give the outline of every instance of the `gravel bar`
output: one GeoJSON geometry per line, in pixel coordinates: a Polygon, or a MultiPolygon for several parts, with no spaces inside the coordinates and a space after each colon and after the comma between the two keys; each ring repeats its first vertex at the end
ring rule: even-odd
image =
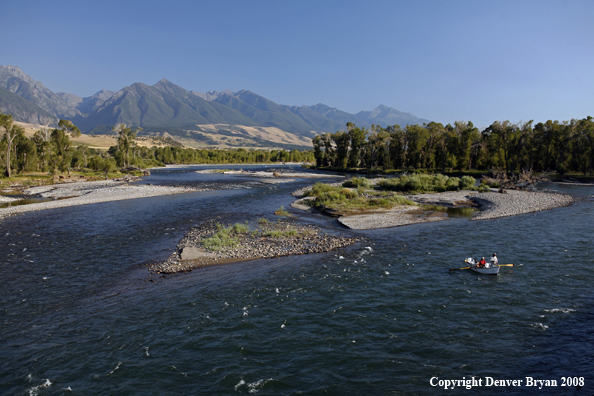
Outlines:
{"type": "Polygon", "coordinates": [[[541,192],[535,192],[512,190],[505,190],[505,193],[493,193],[495,192],[474,194],[468,197],[471,200],[480,206],[480,211],[470,220],[484,220],[542,211],[570,205],[573,201],[572,197],[565,194],[541,192]]]}
{"type": "Polygon", "coordinates": [[[54,201],[0,208],[0,219],[11,215],[33,211],[106,202],[149,197],[198,191],[201,190],[184,187],[145,185],[137,185],[129,184],[123,181],[94,181],[74,183],[69,183],[46,186],[32,187],[25,190],[24,194],[32,196],[38,196],[56,198],[54,201]]]}

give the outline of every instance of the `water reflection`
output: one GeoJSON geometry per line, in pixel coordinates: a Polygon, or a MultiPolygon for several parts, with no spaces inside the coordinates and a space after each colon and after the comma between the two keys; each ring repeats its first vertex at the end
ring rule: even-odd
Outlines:
{"type": "Polygon", "coordinates": [[[428,212],[439,212],[446,213],[448,217],[453,218],[472,218],[477,211],[476,209],[469,207],[448,207],[437,205],[421,205],[423,209],[428,212]]]}

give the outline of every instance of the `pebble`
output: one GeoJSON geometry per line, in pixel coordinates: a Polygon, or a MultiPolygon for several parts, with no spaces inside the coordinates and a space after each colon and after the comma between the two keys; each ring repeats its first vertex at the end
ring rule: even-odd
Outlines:
{"type": "Polygon", "coordinates": [[[239,235],[240,241],[239,246],[215,252],[209,252],[208,256],[198,259],[185,261],[181,260],[181,253],[185,247],[189,246],[203,248],[202,239],[212,236],[217,230],[215,222],[208,222],[189,230],[178,244],[175,251],[165,262],[150,265],[149,270],[159,273],[168,274],[190,271],[196,268],[222,261],[242,261],[257,258],[271,258],[294,255],[326,252],[351,245],[357,242],[361,238],[329,235],[322,233],[320,229],[311,225],[297,225],[287,222],[280,225],[272,223],[268,226],[276,229],[289,228],[298,230],[299,236],[295,237],[265,237],[251,233],[239,235]]]}
{"type": "Polygon", "coordinates": [[[54,201],[0,208],[0,219],[11,215],[33,211],[58,208],[81,205],[105,202],[140,198],[197,191],[202,191],[202,189],[172,186],[144,185],[129,184],[123,181],[106,180],[108,181],[93,181],[58,184],[34,187],[24,190],[24,195],[58,198],[72,197],[67,199],[58,199],[54,201]]]}
{"type": "Polygon", "coordinates": [[[474,194],[468,198],[480,206],[480,211],[470,220],[484,220],[529,213],[537,212],[570,205],[573,201],[572,197],[565,194],[535,191],[505,190],[505,193],[497,193],[493,192],[474,194]]]}

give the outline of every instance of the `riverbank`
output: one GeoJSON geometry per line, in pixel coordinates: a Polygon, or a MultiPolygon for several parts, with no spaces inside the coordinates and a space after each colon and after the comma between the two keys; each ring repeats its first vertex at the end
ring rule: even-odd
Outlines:
{"type": "Polygon", "coordinates": [[[223,227],[219,224],[209,222],[191,229],[178,244],[174,252],[165,262],[147,266],[151,272],[163,274],[170,274],[190,271],[204,266],[263,258],[272,258],[286,256],[326,252],[351,245],[361,240],[361,238],[331,235],[324,233],[317,227],[310,225],[299,225],[292,221],[280,221],[276,223],[267,222],[255,229],[248,229],[248,225],[240,224],[242,231],[234,233],[229,226],[228,231],[235,240],[233,246],[216,249],[208,249],[208,243],[223,227]]]}
{"type": "MultiPolygon", "coordinates": [[[[574,201],[571,196],[564,194],[535,191],[503,190],[503,192],[452,191],[439,193],[413,194],[406,195],[406,198],[420,205],[435,205],[453,208],[476,207],[477,211],[471,219],[472,221],[492,219],[542,211],[570,205],[574,201]]],[[[356,230],[362,230],[393,227],[421,223],[446,220],[450,218],[442,212],[422,210],[420,206],[403,205],[388,209],[377,209],[337,217],[337,221],[345,227],[356,230]]],[[[291,203],[292,207],[300,210],[313,211],[306,201],[311,198],[306,197],[291,203]]],[[[293,192],[294,197],[303,197],[307,188],[293,192]]]]}
{"type": "Polygon", "coordinates": [[[571,196],[564,194],[552,193],[537,191],[504,190],[504,193],[478,193],[468,197],[469,199],[476,203],[481,210],[470,220],[485,220],[536,212],[547,210],[570,205],[574,201],[571,196]]]}
{"type": "Polygon", "coordinates": [[[265,179],[284,179],[291,178],[288,180],[292,181],[297,178],[301,179],[316,178],[343,178],[346,176],[340,175],[319,173],[311,172],[287,171],[283,169],[274,169],[274,168],[269,171],[258,171],[238,170],[214,169],[196,171],[196,173],[206,174],[215,173],[219,173],[229,175],[247,176],[265,179]]]}
{"type": "Polygon", "coordinates": [[[145,185],[134,185],[124,181],[107,180],[105,181],[92,181],[47,185],[27,188],[22,191],[24,196],[31,197],[53,198],[53,201],[43,202],[32,204],[11,206],[4,208],[0,208],[0,219],[16,214],[40,210],[51,209],[73,206],[132,199],[191,192],[203,190],[194,188],[169,186],[145,185]]]}

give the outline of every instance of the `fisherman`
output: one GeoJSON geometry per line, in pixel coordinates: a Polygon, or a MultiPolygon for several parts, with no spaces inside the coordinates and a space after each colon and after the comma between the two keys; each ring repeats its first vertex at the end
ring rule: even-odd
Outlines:
{"type": "Polygon", "coordinates": [[[485,259],[483,256],[482,259],[479,261],[477,266],[480,267],[484,267],[486,263],[485,259]]]}
{"type": "Polygon", "coordinates": [[[498,264],[498,259],[495,252],[494,254],[493,252],[493,254],[490,260],[492,265],[493,266],[497,266],[498,264]]]}

